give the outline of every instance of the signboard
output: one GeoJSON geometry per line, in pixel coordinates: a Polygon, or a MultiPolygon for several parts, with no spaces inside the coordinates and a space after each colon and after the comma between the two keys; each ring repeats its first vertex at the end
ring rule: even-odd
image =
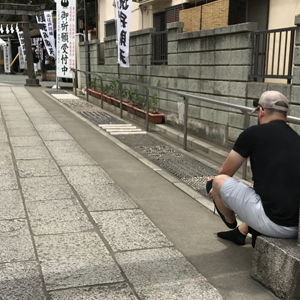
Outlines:
{"type": "Polygon", "coordinates": [[[6,46],[3,46],[4,65],[4,72],[7,73],[11,73],[11,69],[10,65],[12,61],[11,54],[11,43],[9,38],[7,42],[6,41],[6,46]]]}
{"type": "Polygon", "coordinates": [[[132,0],[116,0],[116,4],[117,26],[117,31],[118,53],[118,63],[119,63],[121,67],[129,67],[129,50],[130,30],[131,8],[132,4],[132,0]]]}
{"type": "Polygon", "coordinates": [[[71,68],[75,68],[75,62],[76,58],[75,54],[76,46],[75,48],[76,28],[76,0],[57,0],[57,50],[57,60],[56,62],[57,68],[56,72],[58,77],[68,78],[72,78],[72,73],[71,68]]]}
{"type": "Polygon", "coordinates": [[[48,11],[43,14],[39,16],[36,16],[37,22],[38,24],[42,24],[43,25],[43,29],[40,29],[40,33],[47,51],[48,55],[52,57],[55,57],[55,47],[54,36],[52,18],[52,13],[49,11],[48,11]],[[48,23],[50,24],[49,27],[52,30],[50,35],[48,28],[48,23]]]}

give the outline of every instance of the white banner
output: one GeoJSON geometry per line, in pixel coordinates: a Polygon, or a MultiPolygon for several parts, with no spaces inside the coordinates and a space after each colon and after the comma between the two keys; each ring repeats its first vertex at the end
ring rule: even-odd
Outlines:
{"type": "Polygon", "coordinates": [[[117,31],[118,53],[118,63],[119,63],[121,67],[125,67],[128,68],[129,66],[129,50],[130,30],[131,8],[132,4],[132,0],[116,0],[116,4],[117,26],[117,31]]]}
{"type": "Polygon", "coordinates": [[[21,49],[22,55],[23,53],[24,61],[26,61],[26,56],[25,43],[24,38],[23,31],[17,31],[17,33],[21,49]]]}
{"type": "Polygon", "coordinates": [[[9,39],[6,43],[6,46],[3,46],[4,65],[4,72],[7,73],[11,73],[11,69],[10,65],[12,61],[11,52],[11,43],[9,39]]]}
{"type": "Polygon", "coordinates": [[[75,68],[75,62],[76,58],[75,54],[76,46],[75,48],[76,28],[76,0],[63,0],[61,1],[57,1],[57,28],[57,64],[56,62],[57,67],[56,74],[57,72],[57,77],[72,78],[72,73],[71,68],[75,68]]]}
{"type": "Polygon", "coordinates": [[[49,56],[55,57],[55,47],[53,50],[53,42],[50,37],[48,32],[46,18],[45,19],[45,14],[38,16],[36,16],[37,22],[38,24],[42,24],[43,25],[43,29],[40,29],[40,33],[44,43],[49,56]]]}
{"type": "Polygon", "coordinates": [[[25,69],[25,61],[23,53],[21,46],[18,47],[19,59],[19,65],[20,69],[25,69]]]}
{"type": "Polygon", "coordinates": [[[50,42],[52,47],[48,50],[47,48],[48,55],[55,58],[56,56],[56,50],[54,32],[54,28],[53,24],[52,11],[45,11],[44,14],[46,22],[47,30],[50,42]],[[50,50],[50,54],[49,52],[50,50]]]}

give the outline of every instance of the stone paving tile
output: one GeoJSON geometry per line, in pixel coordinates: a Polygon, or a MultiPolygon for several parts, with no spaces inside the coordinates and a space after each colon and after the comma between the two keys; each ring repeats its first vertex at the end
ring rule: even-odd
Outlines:
{"type": "Polygon", "coordinates": [[[38,255],[44,277],[47,290],[52,290],[73,287],[80,287],[88,285],[95,285],[109,283],[116,283],[124,281],[119,269],[113,260],[105,246],[97,234],[92,232],[86,232],[84,233],[78,233],[66,234],[55,236],[56,235],[36,236],[35,238],[38,255]]]}
{"type": "Polygon", "coordinates": [[[0,191],[0,219],[11,219],[24,218],[26,217],[22,200],[21,195],[19,190],[2,190],[4,191],[0,191]]]}
{"type": "Polygon", "coordinates": [[[8,168],[13,169],[13,163],[11,154],[5,153],[0,153],[0,169],[4,168],[8,168]]]}
{"type": "Polygon", "coordinates": [[[41,201],[31,202],[27,203],[27,210],[29,217],[32,230],[35,235],[51,234],[55,234],[71,232],[78,232],[93,229],[93,227],[78,201],[74,199],[65,199],[63,200],[55,200],[41,201]]]}
{"type": "Polygon", "coordinates": [[[7,135],[5,131],[0,131],[0,142],[8,142],[8,140],[7,135]]]}
{"type": "Polygon", "coordinates": [[[75,140],[68,140],[64,141],[45,141],[45,144],[52,154],[53,153],[59,153],[57,154],[64,152],[62,153],[78,152],[82,153],[84,151],[78,144],[75,140]]]}
{"type": "Polygon", "coordinates": [[[37,131],[33,128],[11,128],[8,130],[9,132],[10,137],[16,137],[33,136],[38,136],[38,135],[37,131]]]}
{"type": "Polygon", "coordinates": [[[110,300],[137,300],[134,294],[130,288],[126,283],[122,283],[118,284],[114,284],[106,286],[105,285],[101,286],[92,287],[84,288],[71,289],[59,291],[50,292],[51,300],[110,300]]]}
{"type": "Polygon", "coordinates": [[[19,113],[24,113],[23,108],[19,106],[21,105],[5,105],[7,106],[2,106],[2,109],[1,107],[4,116],[8,114],[12,114],[17,115],[19,113]]]}
{"type": "Polygon", "coordinates": [[[71,166],[67,167],[62,167],[62,170],[70,183],[74,186],[79,185],[99,185],[103,184],[114,183],[112,180],[104,171],[100,166],[71,166]]]}
{"type": "Polygon", "coordinates": [[[10,154],[11,152],[11,150],[9,146],[8,142],[0,142],[0,153],[3,154],[10,154]]]}
{"type": "Polygon", "coordinates": [[[14,147],[13,152],[14,150],[15,158],[18,160],[31,160],[36,159],[34,160],[45,159],[51,159],[51,157],[46,147],[44,146],[41,146],[37,147],[14,147]]]}
{"type": "Polygon", "coordinates": [[[12,128],[34,128],[32,124],[28,119],[28,121],[22,120],[16,120],[12,121],[6,121],[6,124],[9,129],[12,128]]]}
{"type": "Polygon", "coordinates": [[[56,200],[63,199],[74,198],[74,194],[69,186],[63,176],[55,176],[51,177],[42,177],[22,178],[20,179],[22,190],[24,197],[25,201],[49,200],[56,200]]]}
{"type": "Polygon", "coordinates": [[[173,245],[165,236],[150,220],[141,210],[136,209],[134,210],[108,211],[102,212],[91,212],[92,216],[97,223],[101,232],[102,232],[114,251],[120,251],[140,249],[164,247],[173,245]]]}
{"type": "Polygon", "coordinates": [[[8,262],[19,261],[34,260],[35,258],[33,247],[26,220],[24,219],[15,219],[13,220],[0,220],[0,263],[4,263],[8,262]]]}
{"type": "Polygon", "coordinates": [[[52,116],[46,111],[43,112],[27,112],[28,115],[30,119],[33,118],[48,118],[52,116]]]}
{"type": "Polygon", "coordinates": [[[81,152],[75,152],[63,153],[57,152],[51,152],[51,153],[59,166],[61,167],[66,166],[90,166],[97,165],[97,163],[87,154],[83,151],[81,152]]]}
{"type": "Polygon", "coordinates": [[[66,132],[41,132],[39,133],[43,140],[47,141],[54,140],[73,140],[72,136],[70,135],[66,132]]]}
{"type": "Polygon", "coordinates": [[[24,112],[17,115],[13,114],[6,114],[5,116],[5,120],[8,121],[14,121],[19,120],[19,121],[23,120],[24,121],[28,121],[29,119],[25,113],[24,112]]]}
{"type": "Polygon", "coordinates": [[[41,124],[57,124],[57,121],[53,118],[52,117],[42,118],[34,117],[36,118],[31,118],[31,120],[34,125],[41,124]]]}
{"type": "Polygon", "coordinates": [[[42,285],[42,281],[39,274],[36,262],[19,262],[13,263],[2,264],[0,268],[0,299],[7,300],[46,300],[43,289],[42,285]]]}
{"type": "Polygon", "coordinates": [[[10,140],[13,147],[19,147],[42,146],[43,144],[43,142],[40,137],[36,136],[30,136],[26,137],[11,137],[10,140]]]}
{"type": "Polygon", "coordinates": [[[55,160],[49,159],[45,159],[47,160],[17,160],[17,164],[19,173],[19,176],[23,178],[32,177],[46,177],[57,176],[61,175],[61,173],[54,161],[55,160]]]}
{"type": "Polygon", "coordinates": [[[160,249],[151,249],[136,251],[132,251],[116,254],[116,258],[129,280],[133,285],[137,293],[141,299],[154,300],[160,299],[169,300],[173,299],[196,300],[219,300],[223,299],[217,290],[210,284],[206,280],[202,275],[198,273],[194,267],[187,261],[183,255],[176,250],[171,248],[162,248],[160,249]]]}
{"type": "Polygon", "coordinates": [[[137,208],[137,206],[123,190],[114,184],[104,184],[102,185],[96,185],[92,186],[78,185],[75,186],[76,191],[84,202],[89,211],[115,210],[116,209],[128,209],[137,208]]]}
{"type": "Polygon", "coordinates": [[[10,167],[9,169],[5,168],[0,168],[0,190],[9,190],[18,189],[18,186],[16,176],[14,171],[10,167]]]}
{"type": "Polygon", "coordinates": [[[25,112],[29,115],[33,113],[38,113],[42,114],[43,112],[43,114],[47,113],[48,114],[47,110],[40,106],[33,107],[27,106],[29,107],[24,108],[25,112]]]}
{"type": "Polygon", "coordinates": [[[56,123],[57,124],[36,124],[35,127],[38,132],[65,132],[64,128],[60,125],[56,123]]]}

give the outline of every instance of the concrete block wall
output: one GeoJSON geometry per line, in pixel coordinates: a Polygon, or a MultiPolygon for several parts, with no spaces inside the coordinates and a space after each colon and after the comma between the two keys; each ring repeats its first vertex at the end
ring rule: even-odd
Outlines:
{"type": "MultiPolygon", "coordinates": [[[[295,61],[295,78],[292,85],[256,83],[247,81],[251,66],[251,32],[255,31],[257,27],[256,23],[247,23],[212,29],[186,33],[182,32],[184,24],[180,22],[168,23],[168,65],[151,65],[152,41],[151,34],[156,30],[152,28],[131,32],[130,41],[130,68],[120,68],[120,74],[121,78],[145,83],[174,90],[181,91],[234,104],[252,106],[252,100],[257,100],[264,91],[274,89],[283,92],[292,102],[292,116],[300,116],[300,100],[298,96],[300,91],[300,44],[296,44],[295,61]]],[[[189,133],[229,149],[243,129],[244,123],[243,114],[237,110],[210,104],[207,102],[189,99],[189,133]]],[[[105,38],[105,65],[98,65],[98,50],[97,41],[90,41],[91,71],[99,72],[114,77],[118,77],[116,36],[105,38]]],[[[159,109],[165,113],[167,122],[173,126],[179,128],[183,126],[180,122],[178,116],[178,100],[175,95],[164,92],[150,91],[150,94],[158,93],[159,109]]],[[[86,54],[81,53],[82,63],[82,69],[86,69],[86,54]]],[[[257,124],[256,116],[252,116],[250,123],[257,124]]],[[[81,42],[81,52],[86,51],[86,45],[81,42]]],[[[292,126],[300,133],[300,126],[292,126]]],[[[144,93],[142,88],[139,93],[144,93]]]]}
{"type": "MultiPolygon", "coordinates": [[[[250,33],[257,28],[255,23],[249,23],[187,33],[182,33],[183,23],[177,22],[168,24],[168,44],[169,48],[168,53],[168,89],[180,90],[197,95],[222,101],[242,105],[246,105],[246,101],[248,77],[251,65],[251,42],[250,33]]],[[[240,112],[228,108],[210,104],[207,102],[190,99],[189,119],[190,132],[200,137],[218,144],[224,147],[230,147],[238,131],[243,129],[244,119],[240,112]]],[[[178,126],[179,122],[177,114],[177,99],[173,97],[163,98],[160,97],[160,108],[168,112],[168,121],[174,126],[178,126]],[[174,105],[169,105],[172,100],[174,105]],[[173,108],[170,112],[170,107],[173,108]]]]}

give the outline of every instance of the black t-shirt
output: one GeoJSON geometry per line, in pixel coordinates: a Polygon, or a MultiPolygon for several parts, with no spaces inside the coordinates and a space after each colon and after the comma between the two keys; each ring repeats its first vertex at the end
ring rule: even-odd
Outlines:
{"type": "Polygon", "coordinates": [[[33,57],[33,61],[34,63],[38,63],[39,62],[38,55],[37,55],[35,50],[32,50],[33,57]]]}
{"type": "Polygon", "coordinates": [[[250,157],[251,167],[253,175],[254,187],[255,191],[261,198],[266,215],[275,223],[279,225],[288,227],[297,226],[299,221],[300,185],[300,136],[283,121],[279,120],[275,120],[265,124],[253,126],[245,130],[239,137],[232,149],[244,157],[250,157]]]}

